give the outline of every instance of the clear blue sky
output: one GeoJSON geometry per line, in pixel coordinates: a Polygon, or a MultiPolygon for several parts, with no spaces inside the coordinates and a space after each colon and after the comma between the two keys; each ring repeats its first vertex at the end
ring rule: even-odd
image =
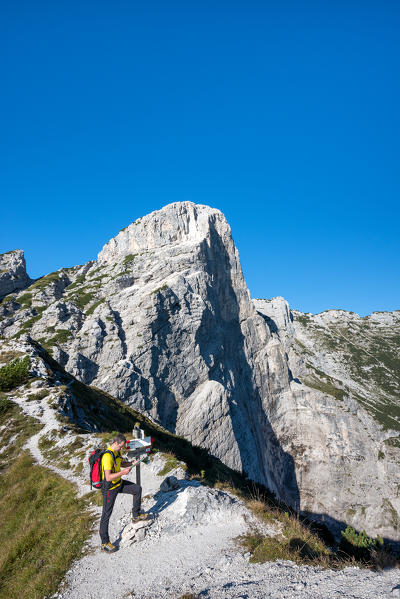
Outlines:
{"type": "Polygon", "coordinates": [[[284,296],[295,309],[314,312],[341,307],[363,315],[374,310],[400,309],[400,67],[400,4],[397,0],[241,2],[135,1],[27,1],[3,0],[0,4],[1,96],[0,174],[2,199],[0,252],[23,248],[32,278],[95,258],[102,245],[137,217],[175,201],[188,200],[220,208],[229,220],[252,297],[284,296]]]}

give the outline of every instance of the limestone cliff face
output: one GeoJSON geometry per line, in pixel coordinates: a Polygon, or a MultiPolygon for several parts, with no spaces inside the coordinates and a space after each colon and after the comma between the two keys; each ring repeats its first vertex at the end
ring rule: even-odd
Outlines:
{"type": "Polygon", "coordinates": [[[359,523],[372,534],[381,533],[397,540],[399,533],[388,520],[364,526],[363,514],[377,514],[382,512],[378,494],[385,484],[390,491],[385,496],[395,512],[398,508],[392,478],[399,476],[394,461],[380,459],[378,479],[372,492],[368,491],[369,505],[365,504],[367,474],[375,468],[377,447],[383,442],[382,433],[371,417],[355,404],[341,404],[328,394],[305,384],[294,372],[289,350],[295,334],[295,322],[288,306],[281,304],[272,311],[252,302],[242,274],[238,255],[227,223],[222,213],[208,207],[184,202],[170,205],[134,222],[103,247],[96,261],[44,277],[29,287],[29,302],[19,294],[10,295],[6,309],[0,304],[0,334],[11,336],[26,332],[52,350],[54,356],[65,368],[84,382],[104,389],[175,432],[204,447],[231,467],[245,470],[249,477],[265,484],[285,501],[334,525],[335,521],[359,523]]]}
{"type": "Polygon", "coordinates": [[[1,298],[17,290],[25,289],[31,281],[26,272],[26,266],[24,256],[24,252],[21,250],[15,250],[0,255],[0,298],[1,298]]]}
{"type": "MultiPolygon", "coordinates": [[[[279,439],[294,458],[300,488],[302,509],[317,514],[326,514],[325,519],[333,518],[344,521],[358,528],[395,539],[399,539],[400,488],[399,395],[385,396],[383,386],[372,385],[370,367],[358,379],[355,374],[357,364],[355,354],[361,355],[360,360],[376,361],[368,344],[382,336],[388,340],[393,336],[392,350],[394,359],[400,331],[400,314],[391,313],[376,319],[374,315],[363,318],[344,311],[331,311],[313,316],[290,310],[287,302],[280,297],[269,300],[253,300],[257,310],[265,316],[273,338],[284,348],[290,370],[294,379],[291,383],[291,393],[279,395],[279,413],[270,415],[272,425],[279,439]],[[345,339],[338,337],[334,346],[332,336],[337,326],[345,333],[345,339]],[[358,329],[351,333],[351,322],[364,328],[364,337],[358,329]],[[287,437],[282,427],[290,429],[288,444],[283,440],[287,437]],[[346,340],[352,345],[353,354],[347,353],[346,340]]],[[[396,386],[396,372],[389,372],[387,378],[391,385],[396,386]]]]}

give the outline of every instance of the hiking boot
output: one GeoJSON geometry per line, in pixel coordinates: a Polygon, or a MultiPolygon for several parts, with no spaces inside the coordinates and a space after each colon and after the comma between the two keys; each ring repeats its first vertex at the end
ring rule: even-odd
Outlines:
{"type": "Polygon", "coordinates": [[[132,520],[130,521],[134,524],[138,522],[150,519],[150,517],[148,513],[140,513],[138,516],[134,517],[132,515],[132,520]]]}
{"type": "Polygon", "coordinates": [[[116,551],[117,551],[117,547],[110,542],[109,542],[101,545],[101,550],[106,552],[108,553],[112,553],[116,551]]]}

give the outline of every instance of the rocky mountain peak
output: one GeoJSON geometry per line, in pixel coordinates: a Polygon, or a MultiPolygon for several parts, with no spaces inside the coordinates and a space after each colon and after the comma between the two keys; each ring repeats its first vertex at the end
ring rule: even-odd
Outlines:
{"type": "Polygon", "coordinates": [[[114,262],[127,255],[149,250],[186,243],[191,244],[198,243],[209,236],[212,226],[223,236],[228,235],[230,238],[230,228],[223,214],[218,210],[205,205],[201,205],[190,202],[177,202],[168,205],[143,217],[138,219],[122,230],[104,246],[98,255],[98,260],[102,262],[114,262]]]}
{"type": "Polygon", "coordinates": [[[31,280],[26,271],[26,265],[23,251],[19,249],[0,254],[0,298],[17,290],[23,289],[30,284],[31,280]]]}
{"type": "Polygon", "coordinates": [[[398,374],[399,313],[372,314],[369,318],[339,310],[313,315],[292,310],[283,298],[251,301],[229,226],[221,211],[188,202],[173,203],[132,223],[104,246],[97,261],[51,273],[0,304],[0,335],[17,340],[26,332],[48,350],[66,371],[82,381],[114,396],[172,432],[204,448],[228,466],[267,486],[282,500],[338,532],[347,522],[371,535],[380,534],[399,541],[400,488],[398,374]]]}

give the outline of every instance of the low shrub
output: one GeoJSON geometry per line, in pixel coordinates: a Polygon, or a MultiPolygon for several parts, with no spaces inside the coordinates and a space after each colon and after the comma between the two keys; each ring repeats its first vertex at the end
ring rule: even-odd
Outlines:
{"type": "Polygon", "coordinates": [[[86,292],[82,290],[78,290],[76,294],[71,297],[71,301],[73,301],[78,307],[82,309],[90,302],[91,302],[95,294],[91,292],[86,292]]]}
{"type": "Polygon", "coordinates": [[[13,408],[14,404],[13,402],[5,398],[0,398],[0,416],[3,416],[13,408]]]}
{"type": "Polygon", "coordinates": [[[69,340],[72,335],[71,331],[67,329],[57,329],[56,332],[55,336],[50,340],[50,342],[59,343],[65,343],[69,340]]]}
{"type": "Polygon", "coordinates": [[[30,356],[26,356],[22,359],[18,358],[0,368],[0,391],[9,391],[17,387],[29,379],[30,362],[30,356]]]}
{"type": "Polygon", "coordinates": [[[123,264],[126,265],[134,261],[136,254],[129,254],[127,255],[126,255],[123,261],[123,264]]]}
{"type": "Polygon", "coordinates": [[[78,276],[74,282],[67,286],[66,291],[68,292],[73,289],[77,287],[82,284],[85,280],[85,275],[83,274],[79,275],[78,276]]]}
{"type": "Polygon", "coordinates": [[[365,531],[358,532],[350,526],[347,526],[345,530],[341,532],[342,538],[338,549],[350,556],[354,557],[358,560],[365,561],[369,561],[371,557],[371,550],[382,550],[383,548],[384,542],[382,538],[378,537],[374,539],[368,536],[365,531]]]}

